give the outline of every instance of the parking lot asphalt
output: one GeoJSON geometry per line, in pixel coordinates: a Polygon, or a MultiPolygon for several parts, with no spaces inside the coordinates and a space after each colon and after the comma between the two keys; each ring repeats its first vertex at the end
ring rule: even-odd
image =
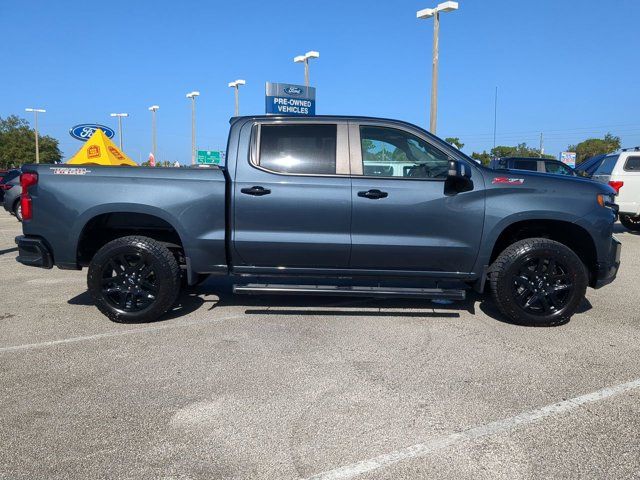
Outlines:
{"type": "Polygon", "coordinates": [[[640,235],[616,228],[623,245],[621,269],[616,283],[599,290],[589,290],[581,311],[567,324],[545,329],[508,324],[490,304],[476,295],[462,303],[444,306],[425,301],[397,301],[323,298],[231,296],[228,282],[214,279],[182,295],[178,307],[157,323],[127,326],[110,322],[92,306],[85,286],[85,272],[34,269],[17,264],[14,237],[20,233],[19,222],[2,211],[0,225],[0,478],[157,478],[168,479],[423,478],[481,479],[576,478],[640,478],[640,235]]]}

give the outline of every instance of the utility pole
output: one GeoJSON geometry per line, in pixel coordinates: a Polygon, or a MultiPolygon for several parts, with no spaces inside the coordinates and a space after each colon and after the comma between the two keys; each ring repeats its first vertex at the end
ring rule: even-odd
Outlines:
{"type": "Polygon", "coordinates": [[[25,111],[34,113],[35,138],[36,158],[36,164],[40,163],[39,162],[39,145],[38,122],[38,113],[46,113],[45,109],[30,108],[26,108],[25,111]]]}
{"type": "Polygon", "coordinates": [[[157,150],[157,130],[156,117],[156,113],[159,108],[158,104],[152,106],[147,109],[152,112],[152,153],[155,161],[157,150]]]}
{"type": "Polygon", "coordinates": [[[127,113],[111,113],[110,116],[112,117],[116,117],[118,118],[119,140],[119,147],[122,152],[123,146],[123,138],[122,123],[122,119],[123,117],[127,117],[130,115],[127,113]]]}
{"type": "Polygon", "coordinates": [[[496,141],[497,121],[497,108],[498,92],[498,88],[497,85],[495,89],[494,110],[494,120],[493,141],[493,148],[495,149],[496,145],[496,141]]]}
{"type": "Polygon", "coordinates": [[[430,8],[421,10],[417,12],[417,18],[420,19],[434,18],[433,44],[432,65],[431,105],[430,108],[430,132],[435,135],[437,123],[437,99],[438,79],[439,57],[439,38],[440,12],[446,12],[453,11],[458,9],[458,3],[454,1],[448,1],[438,4],[436,8],[430,8]]]}
{"type": "Polygon", "coordinates": [[[540,152],[539,156],[541,159],[544,153],[544,145],[543,134],[541,131],[540,136],[540,152]]]}
{"type": "Polygon", "coordinates": [[[186,97],[192,100],[192,151],[191,162],[192,166],[196,164],[196,132],[195,107],[196,101],[195,103],[196,97],[200,95],[200,91],[193,91],[185,95],[186,97]]]}
{"type": "Polygon", "coordinates": [[[305,73],[305,83],[306,87],[310,87],[309,64],[309,59],[314,58],[319,58],[320,54],[316,51],[310,51],[306,53],[306,54],[294,57],[294,63],[304,63],[305,73]]]}
{"type": "Polygon", "coordinates": [[[239,79],[229,83],[228,84],[229,87],[234,88],[235,98],[235,117],[239,116],[239,86],[241,85],[245,85],[247,81],[240,79],[239,79]]]}

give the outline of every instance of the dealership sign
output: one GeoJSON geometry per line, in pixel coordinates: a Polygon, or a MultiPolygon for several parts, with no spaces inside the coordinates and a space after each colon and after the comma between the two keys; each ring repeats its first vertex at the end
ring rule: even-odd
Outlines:
{"type": "Polygon", "coordinates": [[[103,131],[107,138],[111,139],[115,136],[115,132],[110,128],[106,126],[98,124],[80,124],[71,128],[69,132],[72,137],[78,140],[82,141],[86,141],[99,129],[103,131]]]}
{"type": "Polygon", "coordinates": [[[576,164],[576,153],[574,152],[561,152],[560,155],[560,161],[569,166],[573,168],[575,168],[576,164]]]}
{"type": "Polygon", "coordinates": [[[266,113],[278,115],[293,115],[304,116],[315,115],[315,87],[309,87],[297,85],[266,82],[266,113]]]}

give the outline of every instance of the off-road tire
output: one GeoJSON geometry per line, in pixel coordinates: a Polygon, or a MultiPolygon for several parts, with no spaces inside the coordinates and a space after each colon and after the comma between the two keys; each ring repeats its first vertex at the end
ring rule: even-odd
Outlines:
{"type": "Polygon", "coordinates": [[[516,242],[505,249],[490,267],[489,280],[492,296],[499,310],[514,323],[533,326],[550,326],[564,323],[569,320],[579,307],[585,296],[588,280],[588,272],[580,258],[568,247],[558,242],[543,238],[531,238],[516,242]],[[525,297],[529,292],[539,306],[537,312],[531,312],[532,306],[526,307],[525,297]],[[532,262],[540,265],[532,270],[528,267],[532,262]],[[562,301],[557,301],[561,291],[562,286],[562,301]],[[538,278],[538,267],[542,271],[538,278]],[[561,280],[567,285],[560,285],[561,280]],[[522,280],[529,277],[530,281],[522,280]],[[528,273],[522,274],[523,269],[528,273]],[[553,267],[550,260],[554,260],[553,267]],[[522,283],[527,283],[523,288],[522,283]]]}
{"type": "Polygon", "coordinates": [[[620,221],[623,226],[629,230],[634,231],[640,231],[640,215],[634,216],[622,214],[620,217],[620,221]]]}
{"type": "MultiPolygon", "coordinates": [[[[112,321],[122,323],[135,323],[152,322],[158,318],[174,305],[180,292],[180,270],[177,262],[170,250],[160,243],[150,238],[142,236],[128,236],[113,240],[99,249],[90,262],[87,278],[87,283],[89,292],[99,310],[112,321]],[[157,292],[150,304],[137,311],[129,311],[116,305],[103,286],[104,281],[113,278],[104,272],[111,271],[110,262],[116,258],[121,259],[122,255],[132,258],[140,257],[151,268],[153,273],[152,277],[157,292]]],[[[130,268],[135,269],[135,265],[130,268]]]]}

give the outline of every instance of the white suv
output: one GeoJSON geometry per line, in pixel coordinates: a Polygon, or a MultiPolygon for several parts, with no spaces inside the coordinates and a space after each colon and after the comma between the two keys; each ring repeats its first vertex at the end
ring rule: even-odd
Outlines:
{"type": "Polygon", "coordinates": [[[593,174],[592,179],[603,183],[607,183],[617,191],[616,201],[620,209],[620,221],[628,230],[640,231],[640,146],[632,149],[624,149],[619,153],[607,155],[593,174]]]}

